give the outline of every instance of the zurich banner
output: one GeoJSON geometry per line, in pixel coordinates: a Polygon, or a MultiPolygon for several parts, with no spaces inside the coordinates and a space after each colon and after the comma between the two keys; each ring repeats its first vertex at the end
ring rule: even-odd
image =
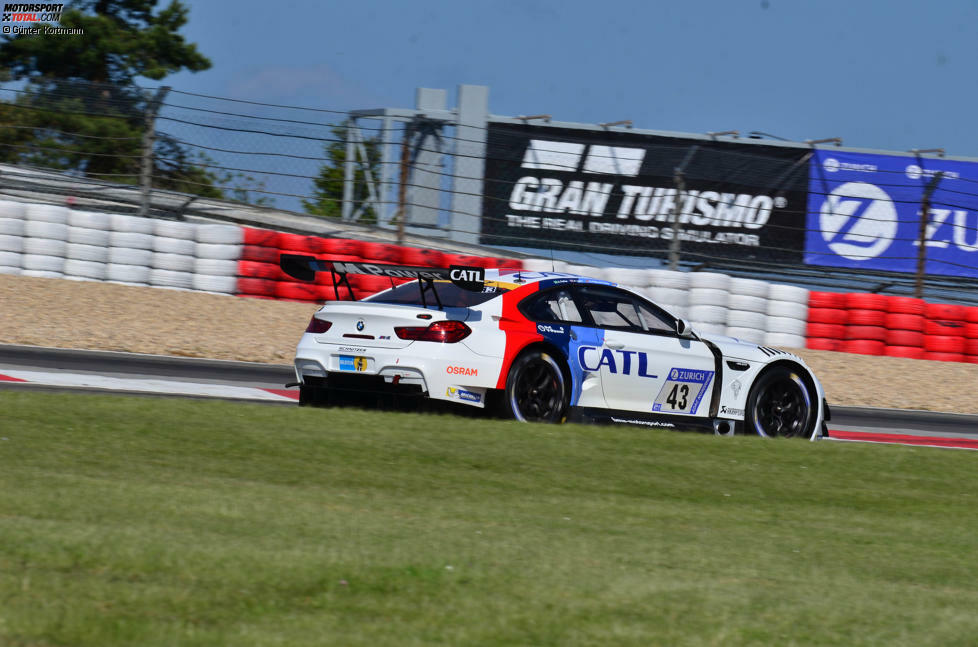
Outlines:
{"type": "Polygon", "coordinates": [[[924,233],[927,274],[978,277],[978,163],[939,159],[817,150],[811,160],[805,257],[805,264],[915,273],[920,246],[921,204],[926,191],[932,191],[927,225],[924,233]]]}

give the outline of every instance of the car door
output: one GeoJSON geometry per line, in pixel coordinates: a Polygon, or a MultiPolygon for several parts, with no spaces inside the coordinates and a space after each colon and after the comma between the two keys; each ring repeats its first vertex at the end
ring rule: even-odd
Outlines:
{"type": "Polygon", "coordinates": [[[693,416],[709,416],[714,381],[716,377],[716,359],[709,347],[702,341],[680,337],[676,332],[674,318],[663,310],[625,290],[606,285],[580,285],[575,295],[586,324],[603,331],[603,344],[580,351],[582,369],[599,373],[605,401],[610,409],[693,416]]]}
{"type": "Polygon", "coordinates": [[[519,307],[522,313],[531,321],[535,322],[537,333],[561,351],[567,361],[571,379],[569,404],[572,406],[606,408],[600,381],[597,377],[582,370],[579,361],[579,349],[583,347],[594,347],[601,344],[603,339],[601,331],[592,326],[583,326],[583,317],[579,312],[569,284],[536,293],[524,300],[519,307]]]}

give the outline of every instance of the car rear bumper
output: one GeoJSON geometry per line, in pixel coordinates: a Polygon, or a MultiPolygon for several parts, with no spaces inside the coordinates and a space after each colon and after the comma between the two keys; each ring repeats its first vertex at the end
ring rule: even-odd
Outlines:
{"type": "Polygon", "coordinates": [[[499,372],[499,360],[474,354],[462,345],[415,342],[406,348],[384,348],[320,343],[308,334],[303,336],[297,348],[294,364],[297,378],[300,383],[336,389],[394,393],[407,393],[484,408],[488,391],[495,385],[499,372]]]}

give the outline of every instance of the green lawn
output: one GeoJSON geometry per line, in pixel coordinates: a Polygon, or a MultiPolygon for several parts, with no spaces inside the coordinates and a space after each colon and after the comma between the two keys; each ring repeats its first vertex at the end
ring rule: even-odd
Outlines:
{"type": "Polygon", "coordinates": [[[530,425],[445,416],[288,408],[210,401],[0,392],[0,646],[226,645],[974,645],[978,634],[978,453],[940,449],[705,436],[634,428],[530,425]]]}

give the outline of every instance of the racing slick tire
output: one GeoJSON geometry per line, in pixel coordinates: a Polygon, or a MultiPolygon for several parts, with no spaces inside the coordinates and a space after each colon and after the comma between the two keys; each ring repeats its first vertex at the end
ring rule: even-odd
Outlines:
{"type": "Polygon", "coordinates": [[[565,419],[569,400],[568,393],[568,380],[559,360],[544,350],[531,350],[519,356],[513,363],[507,376],[503,410],[504,415],[525,422],[561,423],[565,419]]]}
{"type": "Polygon", "coordinates": [[[805,383],[797,370],[784,366],[777,366],[762,374],[754,384],[748,398],[745,419],[746,430],[765,437],[810,437],[816,417],[815,403],[805,383]]]}

